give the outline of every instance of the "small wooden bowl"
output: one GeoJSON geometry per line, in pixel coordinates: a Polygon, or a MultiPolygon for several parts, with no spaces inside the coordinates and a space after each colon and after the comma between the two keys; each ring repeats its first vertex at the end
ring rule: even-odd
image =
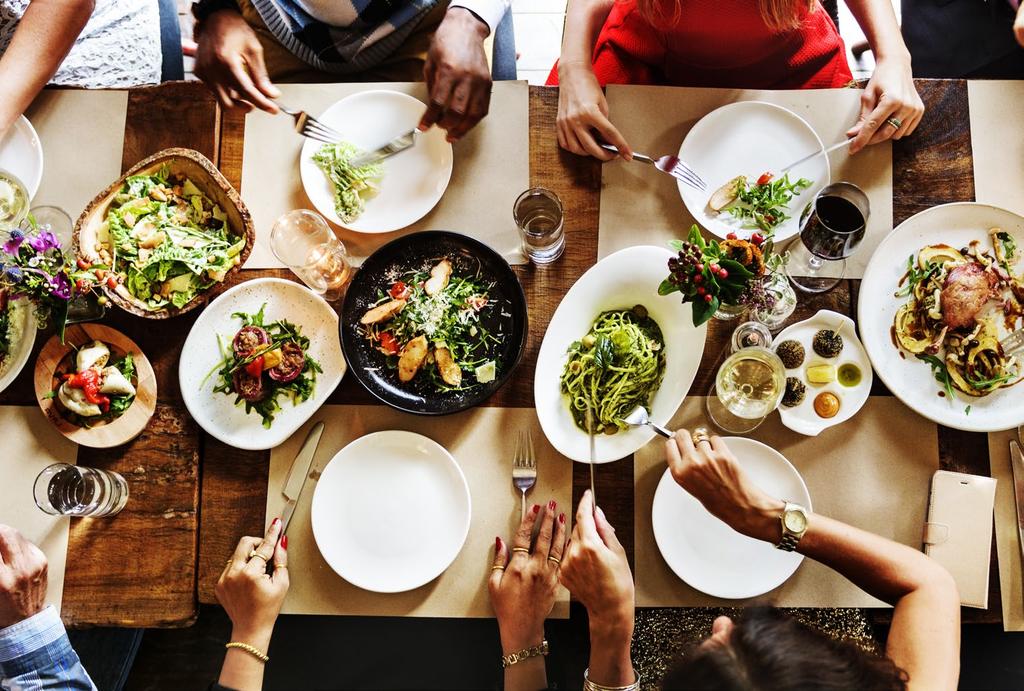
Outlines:
{"type": "MultiPolygon", "coordinates": [[[[103,223],[114,196],[119,193],[127,177],[154,173],[166,164],[173,174],[181,174],[190,179],[201,192],[216,203],[225,212],[231,233],[247,240],[239,256],[239,263],[228,271],[229,275],[238,271],[248,258],[255,240],[255,231],[251,216],[237,192],[220,172],[205,156],[194,150],[182,148],[168,148],[139,162],[90,202],[77,221],[74,230],[74,247],[79,257],[93,264],[101,263],[97,253],[95,237],[99,226],[103,223]]],[[[202,305],[227,287],[225,280],[200,293],[181,308],[167,306],[158,310],[148,309],[143,302],[135,299],[121,283],[116,289],[103,288],[110,301],[130,313],[149,319],[164,319],[180,315],[202,305]]]]}
{"type": "Polygon", "coordinates": [[[36,362],[34,381],[36,398],[44,414],[63,435],[80,445],[97,448],[108,448],[128,442],[143,431],[154,413],[157,397],[157,386],[154,372],[148,359],[131,339],[118,331],[106,326],[92,323],[67,326],[64,344],[56,334],[45,344],[36,362]],[[129,352],[134,359],[136,370],[136,398],[123,414],[110,422],[100,423],[90,428],[80,427],[70,422],[62,415],[61,408],[55,397],[47,397],[58,383],[55,378],[56,371],[69,352],[95,340],[105,343],[118,358],[129,352]]]}

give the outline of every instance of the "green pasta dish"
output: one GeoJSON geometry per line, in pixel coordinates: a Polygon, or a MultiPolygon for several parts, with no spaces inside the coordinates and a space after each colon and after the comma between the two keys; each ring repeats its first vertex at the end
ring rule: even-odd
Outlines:
{"type": "Polygon", "coordinates": [[[351,165],[351,161],[363,152],[349,142],[339,142],[334,144],[324,144],[313,156],[314,163],[323,171],[334,187],[335,210],[342,223],[351,223],[364,211],[366,200],[377,193],[383,173],[383,165],[376,163],[356,168],[351,165]]]}
{"type": "Polygon", "coordinates": [[[575,422],[580,429],[587,431],[587,409],[592,411],[594,433],[613,434],[628,427],[623,420],[638,404],[650,408],[651,398],[660,386],[665,370],[665,350],[662,332],[656,321],[649,317],[646,307],[638,305],[629,310],[614,310],[601,313],[583,338],[569,346],[568,357],[561,379],[561,391],[568,396],[570,408],[575,422]]]}

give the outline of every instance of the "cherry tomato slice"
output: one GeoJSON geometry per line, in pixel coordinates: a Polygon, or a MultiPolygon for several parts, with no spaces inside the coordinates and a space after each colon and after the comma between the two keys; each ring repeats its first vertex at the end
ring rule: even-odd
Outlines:
{"type": "Polygon", "coordinates": [[[768,184],[772,180],[773,176],[770,172],[765,172],[757,179],[756,183],[758,186],[768,184]]]}
{"type": "Polygon", "coordinates": [[[397,340],[390,332],[382,332],[379,336],[380,347],[382,351],[389,355],[397,355],[400,350],[397,340]]]}
{"type": "Polygon", "coordinates": [[[392,285],[389,291],[390,296],[395,300],[407,298],[410,292],[408,285],[401,281],[398,281],[392,285]]]}

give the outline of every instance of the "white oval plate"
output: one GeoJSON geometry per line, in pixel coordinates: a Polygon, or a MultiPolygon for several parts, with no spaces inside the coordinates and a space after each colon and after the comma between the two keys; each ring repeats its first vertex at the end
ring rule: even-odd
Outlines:
{"type": "MultiPolygon", "coordinates": [[[[652,510],[653,533],[660,552],[672,571],[690,586],[711,596],[732,599],[757,597],[776,588],[792,576],[803,560],[803,555],[776,549],[772,544],[742,535],[708,512],[699,501],[679,486],[667,468],[655,492],[652,510]]],[[[802,477],[782,454],[761,442],[741,437],[727,437],[725,441],[753,482],[770,495],[798,503],[811,510],[811,499],[802,477]]]]}
{"type": "Polygon", "coordinates": [[[275,278],[259,278],[242,283],[226,291],[207,305],[193,325],[182,349],[179,364],[179,381],[183,399],[190,414],[204,430],[222,442],[239,449],[260,450],[272,448],[282,443],[320,408],[341,381],[347,367],[339,343],[338,316],[328,304],[305,287],[291,281],[275,278]],[[309,354],[318,361],[324,371],[317,375],[314,395],[308,400],[295,406],[285,398],[280,399],[281,407],[269,429],[263,428],[261,416],[255,412],[247,414],[243,405],[235,406],[233,395],[214,393],[216,373],[206,378],[220,363],[217,340],[218,333],[229,345],[241,323],[231,315],[236,312],[256,313],[265,302],[266,322],[285,319],[297,325],[310,342],[309,354]]]}
{"type": "MultiPolygon", "coordinates": [[[[576,426],[560,386],[560,378],[565,365],[569,346],[584,336],[601,312],[616,309],[629,309],[638,304],[643,304],[662,330],[667,352],[665,377],[653,398],[650,412],[652,421],[663,425],[675,414],[695,378],[703,352],[707,325],[692,326],[691,306],[682,304],[679,294],[659,296],[657,290],[662,278],[668,275],[667,261],[674,255],[669,249],[650,246],[636,246],[614,253],[590,268],[568,291],[553,315],[541,345],[535,375],[535,403],[542,428],[549,441],[562,455],[580,462],[589,462],[589,436],[576,426]]],[[[611,435],[598,435],[596,439],[596,462],[603,463],[617,460],[633,453],[652,439],[655,433],[648,428],[634,428],[611,435]]]]}
{"type": "Polygon", "coordinates": [[[43,171],[43,151],[37,133],[27,118],[22,114],[0,141],[0,168],[8,171],[20,179],[27,189],[30,199],[34,198],[40,184],[43,171]]]}
{"type": "Polygon", "coordinates": [[[330,460],[317,483],[311,506],[312,531],[320,552],[334,571],[346,581],[366,590],[389,593],[407,591],[427,584],[447,569],[460,552],[468,534],[471,517],[471,500],[468,484],[456,460],[446,449],[427,437],[407,431],[381,431],[353,440],[330,460]]]}
{"type": "MultiPolygon", "coordinates": [[[[712,111],[695,124],[682,142],[678,156],[701,176],[707,184],[707,191],[700,191],[678,182],[679,193],[687,209],[699,224],[720,238],[725,238],[728,233],[735,232],[742,238],[748,238],[756,229],[742,229],[743,221],[725,212],[716,213],[707,208],[707,203],[712,193],[731,179],[742,174],[753,180],[766,171],[778,175],[781,167],[823,148],[820,138],[805,120],[788,109],[769,103],[754,101],[744,101],[729,104],[712,111]]],[[[812,185],[793,198],[787,213],[790,217],[775,229],[775,241],[782,241],[799,233],[799,213],[830,180],[829,158],[823,154],[789,171],[791,181],[803,177],[812,181],[812,185]]]]}
{"type": "Polygon", "coordinates": [[[854,416],[863,406],[869,397],[873,379],[871,363],[863,346],[856,335],[856,325],[849,317],[829,310],[821,310],[811,318],[791,325],[778,334],[773,341],[773,350],[784,340],[795,340],[801,343],[805,350],[805,360],[799,368],[786,370],[786,377],[798,377],[806,386],[806,396],[802,403],[793,407],[780,405],[778,409],[782,423],[787,427],[801,434],[815,436],[825,429],[842,423],[854,416]],[[851,362],[861,370],[862,380],[856,387],[846,387],[835,381],[828,384],[810,384],[806,376],[807,366],[815,364],[832,364],[837,368],[851,362]],[[815,353],[812,346],[813,337],[821,329],[837,329],[840,325],[844,348],[836,358],[824,358],[815,353]],[[813,407],[814,398],[824,392],[833,392],[840,399],[840,409],[835,417],[826,419],[817,415],[813,407]]]}
{"type": "Polygon", "coordinates": [[[37,332],[37,327],[32,307],[27,298],[20,298],[21,338],[14,346],[13,351],[8,357],[11,362],[0,365],[0,392],[4,391],[16,378],[27,362],[32,351],[37,332]]]}
{"type": "MultiPolygon", "coordinates": [[[[445,139],[444,131],[437,127],[420,134],[414,146],[383,161],[384,174],[378,194],[367,201],[363,213],[351,223],[343,224],[334,209],[334,186],[311,159],[322,143],[308,139],[304,142],[300,158],[300,173],[305,192],[318,211],[333,223],[353,231],[368,233],[385,233],[403,228],[417,221],[429,212],[443,196],[451,176],[453,164],[452,146],[445,139]]],[[[393,91],[375,90],[353,94],[332,105],[318,117],[319,121],[342,134],[345,140],[364,150],[374,150],[417,125],[426,107],[422,102],[408,95],[393,91]]]]}
{"type": "MultiPolygon", "coordinates": [[[[988,246],[988,230],[996,226],[1013,235],[1019,247],[1024,247],[1024,217],[994,206],[971,202],[962,202],[937,206],[914,215],[895,228],[879,245],[866,268],[859,292],[858,317],[862,340],[876,372],[892,393],[913,410],[939,424],[966,431],[987,432],[1009,429],[1024,423],[1024,384],[1018,384],[979,398],[971,397],[956,391],[953,399],[937,396],[944,387],[934,379],[928,364],[908,354],[904,359],[893,342],[890,330],[897,310],[908,300],[894,297],[898,282],[905,272],[908,258],[927,245],[945,243],[957,248],[965,246],[972,240],[979,239],[988,246]]],[[[1021,272],[1021,262],[1015,270],[1021,272]]]]}

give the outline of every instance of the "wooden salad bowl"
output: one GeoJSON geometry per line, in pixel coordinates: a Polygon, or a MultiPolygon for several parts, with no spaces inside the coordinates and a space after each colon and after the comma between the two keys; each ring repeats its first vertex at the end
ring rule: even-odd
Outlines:
{"type": "Polygon", "coordinates": [[[152,365],[135,342],[115,329],[95,323],[68,325],[65,334],[65,343],[61,342],[58,335],[52,336],[42,349],[36,363],[34,375],[35,394],[39,405],[48,420],[67,438],[80,445],[96,448],[108,448],[128,442],[144,430],[154,413],[157,399],[157,384],[152,365]],[[136,398],[123,414],[108,422],[102,422],[88,428],[76,425],[66,419],[56,398],[50,395],[59,383],[55,376],[57,369],[69,354],[95,340],[105,343],[111,350],[112,360],[120,359],[126,354],[132,354],[136,369],[136,398]]]}
{"type": "MultiPolygon", "coordinates": [[[[245,238],[246,242],[239,255],[239,263],[226,272],[228,276],[238,271],[248,258],[255,241],[255,230],[251,215],[237,192],[209,159],[194,150],[182,148],[168,148],[140,161],[89,203],[77,221],[74,230],[74,246],[79,258],[94,264],[101,263],[96,248],[97,229],[104,223],[111,202],[129,176],[152,174],[166,164],[173,174],[181,174],[190,179],[201,192],[215,202],[225,212],[231,234],[245,238]]],[[[196,295],[191,301],[179,308],[169,305],[157,310],[148,309],[145,304],[133,296],[120,283],[114,290],[102,285],[104,292],[112,303],[133,314],[150,319],[164,319],[174,317],[196,308],[224,290],[229,284],[226,275],[225,280],[196,295]]]]}

